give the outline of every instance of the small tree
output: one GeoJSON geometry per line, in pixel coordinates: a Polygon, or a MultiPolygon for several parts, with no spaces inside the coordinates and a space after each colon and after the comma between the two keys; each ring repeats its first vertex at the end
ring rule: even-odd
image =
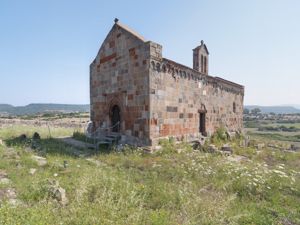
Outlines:
{"type": "Polygon", "coordinates": [[[255,108],[251,110],[251,114],[257,115],[257,114],[261,113],[261,110],[259,108],[255,108]]]}
{"type": "Polygon", "coordinates": [[[250,112],[251,111],[247,108],[244,108],[243,113],[245,114],[249,114],[250,112]]]}

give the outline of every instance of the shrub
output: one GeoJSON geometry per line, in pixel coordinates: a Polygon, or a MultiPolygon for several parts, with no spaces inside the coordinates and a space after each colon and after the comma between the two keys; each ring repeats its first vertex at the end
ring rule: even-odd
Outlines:
{"type": "Polygon", "coordinates": [[[218,128],[214,134],[213,134],[211,138],[211,142],[215,144],[220,144],[227,141],[228,139],[226,132],[227,132],[225,128],[223,127],[219,127],[221,128],[218,128]]]}

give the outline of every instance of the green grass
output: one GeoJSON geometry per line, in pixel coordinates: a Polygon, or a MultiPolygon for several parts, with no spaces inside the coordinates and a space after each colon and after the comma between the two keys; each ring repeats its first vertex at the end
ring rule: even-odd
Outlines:
{"type": "Polygon", "coordinates": [[[300,129],[300,123],[275,123],[272,125],[277,126],[281,126],[290,127],[294,127],[300,129]]]}
{"type": "Polygon", "coordinates": [[[42,138],[56,137],[67,136],[72,136],[73,132],[74,132],[74,128],[51,127],[43,126],[39,126],[19,125],[14,125],[9,127],[1,128],[0,131],[0,138],[2,139],[6,139],[21,136],[19,135],[24,134],[28,137],[33,137],[31,136],[35,133],[33,132],[38,132],[42,138]]]}
{"type": "MultiPolygon", "coordinates": [[[[12,182],[9,186],[15,188],[22,204],[13,207],[5,202],[0,205],[0,224],[124,224],[267,224],[300,224],[300,153],[288,153],[277,150],[264,149],[258,154],[252,145],[248,148],[239,147],[239,139],[233,140],[232,144],[235,154],[247,156],[250,160],[241,162],[230,161],[227,157],[193,150],[189,145],[184,143],[177,145],[171,140],[162,142],[162,150],[153,154],[146,154],[141,149],[128,147],[122,152],[113,151],[108,154],[97,154],[92,156],[90,160],[74,156],[71,148],[54,139],[47,138],[47,130],[43,127],[39,132],[43,138],[38,144],[39,148],[31,151],[27,150],[31,145],[30,141],[21,141],[15,138],[19,134],[27,131],[26,127],[22,128],[16,127],[14,132],[9,128],[1,129],[0,137],[7,140],[8,147],[0,146],[0,169],[5,170],[12,182]],[[50,197],[47,188],[49,184],[49,180],[57,180],[66,191],[70,203],[63,207],[50,197]],[[31,158],[32,154],[41,154],[47,158],[48,164],[44,167],[40,167],[31,158]],[[29,168],[37,168],[37,172],[33,175],[29,174],[29,168]],[[68,162],[68,168],[63,167],[64,160],[68,162]]],[[[228,141],[220,131],[213,139],[218,145],[228,141]]],[[[68,130],[57,130],[56,135],[71,132],[68,130]]],[[[30,132],[36,130],[29,127],[30,132]]]]}
{"type": "Polygon", "coordinates": [[[252,136],[259,137],[264,139],[273,140],[283,141],[296,142],[300,142],[300,134],[292,135],[284,135],[280,133],[267,133],[251,132],[247,132],[252,136]]]}

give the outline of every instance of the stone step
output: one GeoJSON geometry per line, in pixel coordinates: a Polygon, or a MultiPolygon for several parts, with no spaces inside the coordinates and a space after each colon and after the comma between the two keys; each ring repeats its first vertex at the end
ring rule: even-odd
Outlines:
{"type": "Polygon", "coordinates": [[[115,139],[110,137],[105,137],[101,139],[98,140],[111,142],[115,141],[115,139]]]}
{"type": "Polygon", "coordinates": [[[100,144],[104,144],[111,145],[111,142],[107,141],[98,141],[97,144],[98,147],[100,144]]]}
{"type": "Polygon", "coordinates": [[[113,132],[110,132],[104,136],[116,137],[120,137],[122,135],[119,133],[113,132]]]}

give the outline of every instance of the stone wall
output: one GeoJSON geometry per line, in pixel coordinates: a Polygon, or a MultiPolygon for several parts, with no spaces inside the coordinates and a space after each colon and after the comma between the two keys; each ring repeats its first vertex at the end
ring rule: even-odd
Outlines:
{"type": "Polygon", "coordinates": [[[118,105],[121,110],[121,124],[120,131],[123,135],[127,136],[130,143],[135,141],[140,144],[149,144],[149,127],[147,122],[149,118],[149,56],[150,48],[149,44],[129,32],[117,24],[115,24],[103,43],[96,58],[90,66],[90,90],[91,112],[91,119],[97,128],[100,126],[104,128],[112,126],[110,117],[111,109],[114,105],[118,105]]]}
{"type": "MultiPolygon", "coordinates": [[[[151,55],[150,74],[150,134],[152,142],[155,145],[160,138],[168,136],[176,137],[179,140],[192,139],[199,136],[200,112],[205,112],[206,130],[207,134],[209,135],[216,131],[217,128],[223,126],[230,131],[239,131],[242,129],[243,111],[243,102],[244,90],[243,86],[218,78],[213,77],[202,74],[192,69],[164,58],[151,55]]],[[[161,53],[161,46],[157,46],[157,47],[161,53]]]]}

